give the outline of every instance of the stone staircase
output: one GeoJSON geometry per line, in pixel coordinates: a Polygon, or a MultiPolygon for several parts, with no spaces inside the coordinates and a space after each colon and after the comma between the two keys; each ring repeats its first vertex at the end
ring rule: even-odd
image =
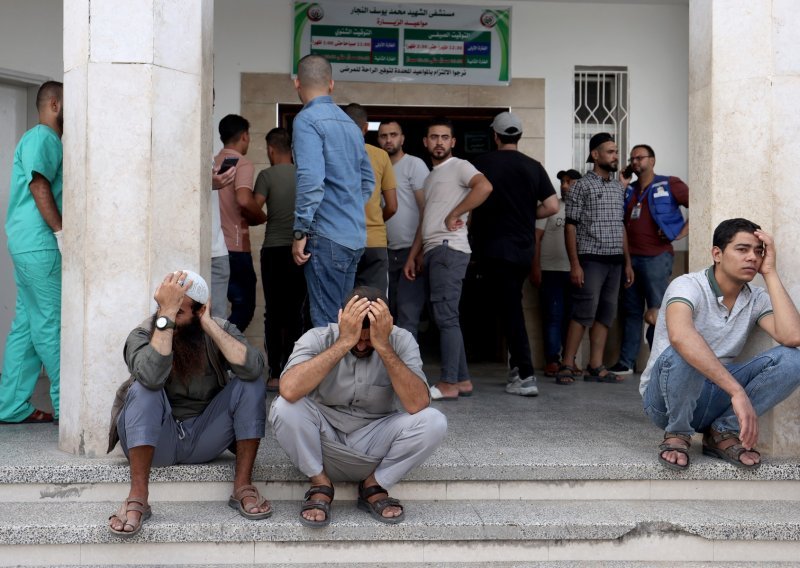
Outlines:
{"type": "Polygon", "coordinates": [[[268,434],[260,452],[254,474],[261,491],[272,501],[276,513],[266,521],[246,521],[227,506],[234,460],[226,454],[211,464],[154,469],[151,479],[153,515],[136,538],[124,542],[107,534],[107,519],[127,493],[128,462],[118,457],[88,460],[57,451],[57,429],[50,425],[0,427],[0,565],[138,565],[403,566],[581,567],[630,566],[800,566],[800,462],[770,459],[753,473],[701,456],[696,442],[689,472],[673,473],[658,466],[654,449],[661,435],[642,415],[635,380],[623,385],[576,384],[567,388],[544,382],[536,400],[505,395],[502,368],[479,367],[476,396],[438,406],[450,419],[447,442],[420,468],[391,491],[406,505],[406,522],[396,526],[382,525],[355,508],[355,485],[339,483],[329,528],[309,530],[297,522],[298,504],[308,485],[268,434]]]}

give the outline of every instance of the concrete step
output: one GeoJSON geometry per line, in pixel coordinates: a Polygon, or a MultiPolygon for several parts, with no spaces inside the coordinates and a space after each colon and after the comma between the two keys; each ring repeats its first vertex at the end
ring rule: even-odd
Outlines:
{"type": "MultiPolygon", "coordinates": [[[[730,500],[753,501],[774,499],[779,494],[784,501],[800,502],[800,481],[728,480],[573,480],[564,480],[480,481],[402,481],[392,489],[392,495],[405,501],[516,500],[607,500],[611,499],[644,500],[662,499],[666,496],[678,501],[705,500],[730,500]]],[[[0,503],[53,503],[114,501],[128,494],[128,482],[94,482],[90,483],[12,483],[0,484],[0,503]]],[[[152,501],[171,502],[180,501],[213,502],[226,500],[231,492],[232,481],[158,481],[150,483],[150,493],[152,501]]],[[[257,481],[256,486],[270,500],[300,500],[308,488],[308,481],[257,481]]],[[[336,483],[336,500],[355,500],[357,496],[357,483],[336,483]]]]}
{"type": "Polygon", "coordinates": [[[153,503],[155,513],[134,539],[125,542],[107,533],[106,521],[119,502],[46,504],[38,503],[2,503],[0,509],[0,565],[37,564],[101,564],[242,563],[267,562],[335,564],[385,559],[395,562],[506,562],[562,560],[689,561],[745,561],[796,562],[800,557],[800,510],[795,503],[731,501],[514,501],[488,500],[451,502],[420,501],[406,504],[406,521],[398,525],[382,525],[346,501],[334,502],[331,526],[320,530],[307,529],[298,522],[298,502],[274,501],[275,515],[266,521],[247,521],[221,502],[193,502],[153,503]]]}

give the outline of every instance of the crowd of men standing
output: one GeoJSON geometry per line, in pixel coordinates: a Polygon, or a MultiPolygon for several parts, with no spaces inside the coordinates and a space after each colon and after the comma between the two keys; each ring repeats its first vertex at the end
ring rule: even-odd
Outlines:
{"type": "MultiPolygon", "coordinates": [[[[111,534],[132,538],[150,516],[149,475],[152,466],[209,461],[228,448],[237,455],[230,506],[247,519],[266,519],[273,510],[251,479],[256,456],[267,420],[293,464],[309,478],[310,486],[301,504],[299,522],[313,529],[330,524],[335,480],[358,481],[358,507],[378,521],[393,524],[404,520],[404,507],[388,490],[440,446],[448,428],[445,415],[430,406],[431,400],[454,401],[473,394],[459,312],[463,281],[472,260],[484,276],[508,346],[508,394],[538,396],[538,385],[522,308],[522,289],[527,278],[540,289],[546,373],[562,386],[579,380],[618,384],[634,371],[645,321],[652,352],[640,383],[644,411],[665,433],[657,458],[668,469],[687,469],[692,433],[703,432],[703,452],[745,469],[759,467],[757,418],[800,386],[800,315],[778,277],[774,239],[747,219],[727,219],[715,229],[711,268],[671,280],[675,241],[689,232],[679,206],[688,206],[688,187],[678,178],[655,174],[655,150],[645,143],[632,147],[629,166],[619,171],[619,148],[610,133],[598,133],[589,140],[589,172],[559,171],[560,200],[541,164],[518,150],[524,124],[511,112],[502,112],[490,123],[497,149],[470,162],[453,156],[456,138],[452,122],[442,117],[428,123],[423,142],[433,168],[403,151],[403,127],[395,120],[379,124],[378,147],[365,143],[368,114],[358,103],[342,109],[334,104],[331,65],[325,58],[311,54],[300,60],[295,86],[303,105],[290,133],[275,127],[266,136],[270,167],[257,174],[248,158],[251,125],[239,115],[226,115],[218,125],[223,148],[215,158],[212,173],[212,275],[210,287],[196,271],[180,269],[166,275],[153,294],[158,310],[130,332],[123,352],[131,377],[120,386],[112,411],[109,451],[119,442],[131,466],[130,494],[108,521],[111,534]],[[266,384],[264,355],[242,335],[254,316],[257,279],[251,253],[250,226],[267,223],[260,258],[265,303],[266,384]],[[429,386],[416,339],[425,305],[440,333],[441,367],[438,380],[429,386]],[[623,300],[623,338],[618,362],[607,369],[602,360],[621,291],[623,300]],[[780,344],[743,364],[733,363],[756,324],[780,344]],[[584,370],[576,365],[577,350],[588,327],[591,353],[584,370]],[[263,398],[268,388],[279,392],[268,412],[263,398]],[[758,273],[763,276],[767,289],[748,285],[758,273]]],[[[0,423],[57,422],[59,405],[62,84],[48,81],[37,94],[39,124],[24,135],[15,153],[6,229],[19,292],[0,382],[0,423]],[[50,377],[54,415],[34,408],[29,401],[43,365],[50,377]]]]}

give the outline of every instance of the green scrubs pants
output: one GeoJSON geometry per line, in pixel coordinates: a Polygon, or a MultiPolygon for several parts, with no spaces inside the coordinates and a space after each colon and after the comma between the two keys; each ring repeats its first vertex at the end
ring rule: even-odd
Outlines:
{"type": "Polygon", "coordinates": [[[35,410],[30,401],[43,364],[50,380],[50,393],[56,419],[59,415],[61,294],[61,255],[58,250],[44,250],[12,255],[17,289],[15,316],[7,339],[0,383],[0,420],[8,422],[21,422],[35,410]]]}

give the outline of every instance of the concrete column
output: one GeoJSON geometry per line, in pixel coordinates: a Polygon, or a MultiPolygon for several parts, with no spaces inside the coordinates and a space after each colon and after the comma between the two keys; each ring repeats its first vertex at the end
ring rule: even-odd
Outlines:
{"type": "MultiPolygon", "coordinates": [[[[800,45],[795,32],[800,26],[800,15],[793,0],[727,0],[723,2],[708,0],[690,0],[689,158],[690,211],[690,270],[697,270],[711,263],[710,253],[713,229],[725,218],[748,217],[776,237],[779,271],[784,284],[797,304],[800,300],[800,207],[796,179],[800,164],[800,116],[796,109],[800,94],[800,45]]],[[[800,457],[800,393],[796,393],[761,420],[762,436],[760,447],[773,455],[800,457]]],[[[747,348],[750,355],[774,344],[766,334],[760,332],[747,348]]],[[[754,284],[764,285],[759,276],[754,284]]]]}
{"type": "Polygon", "coordinates": [[[170,269],[193,268],[208,278],[210,270],[210,236],[209,223],[212,93],[213,0],[139,0],[135,2],[64,0],[64,63],[65,103],[64,166],[64,232],[60,449],[91,457],[105,455],[111,406],[116,388],[128,375],[121,353],[127,333],[156,308],[152,296],[155,286],[170,269]]]}

